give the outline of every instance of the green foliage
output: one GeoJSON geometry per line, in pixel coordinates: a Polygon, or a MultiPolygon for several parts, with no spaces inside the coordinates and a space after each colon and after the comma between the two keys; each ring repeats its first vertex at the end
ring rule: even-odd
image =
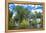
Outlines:
{"type": "Polygon", "coordinates": [[[34,20],[33,19],[32,24],[37,24],[36,20],[34,20]]]}
{"type": "MultiPolygon", "coordinates": [[[[17,12],[16,16],[14,17],[14,19],[11,18],[12,17],[12,13],[11,14],[9,14],[9,19],[10,19],[9,23],[8,23],[9,25],[8,25],[11,28],[11,25],[13,27],[17,18],[18,19],[20,25],[20,28],[27,28],[29,24],[28,21],[24,19],[27,19],[27,15],[30,14],[30,13],[27,8],[25,8],[21,6],[17,6],[15,7],[14,11],[17,12]],[[24,15],[25,15],[25,16],[24,15]]],[[[10,13],[10,12],[9,12],[10,13]]]]}
{"type": "Polygon", "coordinates": [[[42,22],[40,21],[39,21],[35,19],[35,20],[32,21],[32,24],[38,24],[42,22]]]}
{"type": "Polygon", "coordinates": [[[35,11],[35,14],[36,18],[41,18],[42,16],[43,15],[39,12],[38,14],[37,11],[35,11]]]}
{"type": "Polygon", "coordinates": [[[17,11],[17,15],[15,16],[18,16],[21,23],[23,18],[25,19],[25,16],[23,15],[26,15],[26,18],[29,13],[28,9],[23,7],[24,6],[16,6],[15,11],[17,11]]]}
{"type": "Polygon", "coordinates": [[[23,19],[23,20],[20,24],[20,28],[28,28],[29,24],[27,20],[23,19]]]}
{"type": "MultiPolygon", "coordinates": [[[[34,16],[33,13],[31,13],[28,9],[21,6],[16,6],[14,10],[16,10],[14,11],[18,13],[14,15],[17,15],[13,18],[15,19],[12,19],[12,15],[14,14],[10,13],[10,10],[8,14],[10,15],[9,16],[8,19],[9,17],[8,25],[10,30],[10,27],[12,29],[15,24],[15,20],[16,22],[19,21],[19,27],[22,28],[28,28],[29,26],[29,22],[27,17],[29,16],[27,15],[33,15],[32,20],[33,18],[32,24],[35,24],[33,25],[38,24],[35,18],[41,18],[42,14],[41,16],[41,13],[39,13],[35,12],[34,16]]],[[[41,24],[43,23],[41,22],[40,22],[41,24]]]]}

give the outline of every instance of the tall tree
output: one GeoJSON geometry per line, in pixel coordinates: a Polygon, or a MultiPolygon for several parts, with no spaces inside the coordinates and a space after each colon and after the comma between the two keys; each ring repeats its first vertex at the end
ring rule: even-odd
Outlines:
{"type": "Polygon", "coordinates": [[[25,8],[22,6],[16,6],[15,11],[17,11],[17,15],[15,16],[19,17],[20,22],[22,22],[23,18],[26,19],[29,13],[30,13],[27,8],[25,8]]]}

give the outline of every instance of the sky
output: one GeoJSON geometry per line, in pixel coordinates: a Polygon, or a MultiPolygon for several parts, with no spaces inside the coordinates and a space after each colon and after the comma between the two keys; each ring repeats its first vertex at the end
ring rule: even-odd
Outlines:
{"type": "Polygon", "coordinates": [[[32,5],[28,4],[30,5],[24,4],[26,5],[22,4],[10,4],[9,7],[10,11],[14,11],[13,10],[17,5],[22,6],[25,8],[28,8],[29,11],[34,12],[36,10],[38,12],[42,12],[42,5],[32,5]]]}
{"type": "Polygon", "coordinates": [[[35,12],[35,11],[43,13],[42,12],[42,5],[35,5],[27,4],[29,5],[25,4],[9,4],[9,7],[10,11],[14,13],[13,15],[14,17],[16,13],[15,13],[13,9],[18,5],[19,6],[23,6],[25,8],[29,8],[27,9],[33,13],[35,12]]]}

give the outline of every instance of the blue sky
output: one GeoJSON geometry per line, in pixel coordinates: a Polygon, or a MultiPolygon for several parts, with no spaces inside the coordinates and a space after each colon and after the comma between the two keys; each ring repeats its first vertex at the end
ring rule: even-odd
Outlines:
{"type": "Polygon", "coordinates": [[[35,12],[35,11],[43,13],[42,12],[42,5],[35,5],[27,4],[29,5],[25,4],[26,5],[22,4],[10,4],[9,7],[10,11],[14,13],[13,15],[14,17],[16,13],[15,13],[13,9],[18,5],[19,6],[23,6],[25,8],[29,8],[27,9],[33,13],[35,12]]]}
{"type": "Polygon", "coordinates": [[[38,11],[39,9],[39,13],[42,9],[42,5],[32,5],[28,4],[30,5],[18,4],[10,4],[9,7],[10,11],[14,11],[13,10],[17,5],[22,6],[25,8],[29,8],[27,9],[31,11],[33,10],[37,10],[38,11]]]}

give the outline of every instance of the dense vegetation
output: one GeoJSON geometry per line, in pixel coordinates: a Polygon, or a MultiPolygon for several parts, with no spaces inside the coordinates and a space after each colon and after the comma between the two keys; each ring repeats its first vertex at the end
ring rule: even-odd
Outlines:
{"type": "Polygon", "coordinates": [[[14,12],[18,13],[14,15],[17,15],[13,17],[15,18],[12,18],[13,14],[12,11],[11,13],[9,9],[9,11],[8,15],[9,13],[8,21],[9,19],[8,23],[9,29],[18,29],[23,28],[21,29],[26,28],[31,28],[33,26],[35,28],[37,28],[37,26],[35,25],[40,24],[42,25],[43,23],[43,18],[42,20],[43,16],[42,13],[39,12],[38,14],[36,10],[35,13],[36,14],[34,14],[28,10],[29,9],[22,7],[24,6],[17,6],[13,9],[14,11],[14,12]],[[37,21],[37,18],[41,19],[41,21],[37,21]],[[31,22],[30,19],[33,19],[31,22]],[[38,23],[37,24],[37,22],[38,22],[38,23]]]}

